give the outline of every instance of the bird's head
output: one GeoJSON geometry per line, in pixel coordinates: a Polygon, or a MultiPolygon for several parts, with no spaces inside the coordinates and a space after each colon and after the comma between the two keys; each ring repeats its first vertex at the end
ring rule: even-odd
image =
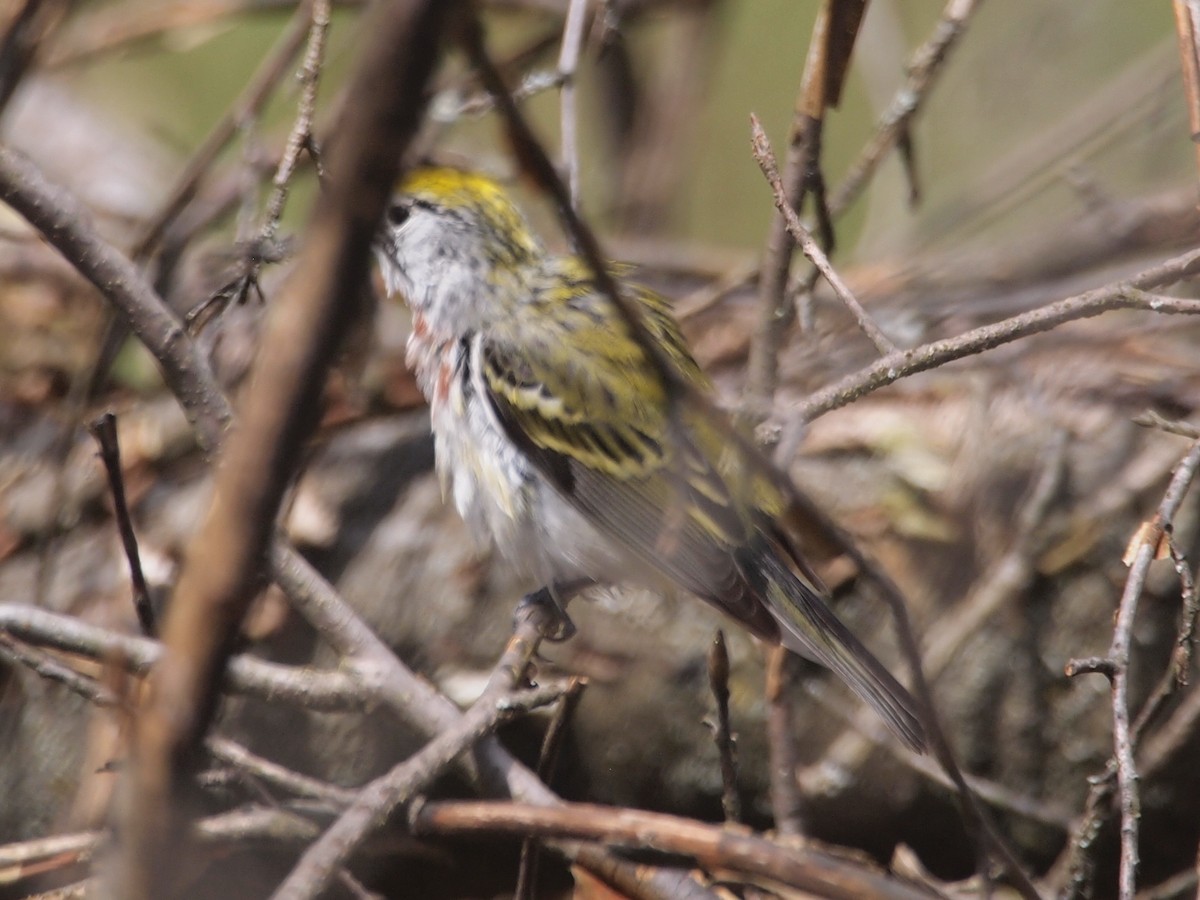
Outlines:
{"type": "Polygon", "coordinates": [[[438,323],[457,332],[479,326],[514,296],[523,273],[543,252],[520,212],[497,182],[480,174],[440,167],[415,169],[400,182],[374,245],[389,294],[401,294],[411,307],[438,323]]]}

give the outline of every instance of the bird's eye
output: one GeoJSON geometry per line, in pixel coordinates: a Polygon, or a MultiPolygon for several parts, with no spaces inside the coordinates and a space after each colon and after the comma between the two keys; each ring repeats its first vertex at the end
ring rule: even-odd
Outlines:
{"type": "Polygon", "coordinates": [[[401,227],[408,219],[411,212],[411,204],[407,202],[398,202],[390,204],[386,212],[386,218],[388,223],[393,227],[401,227]]]}

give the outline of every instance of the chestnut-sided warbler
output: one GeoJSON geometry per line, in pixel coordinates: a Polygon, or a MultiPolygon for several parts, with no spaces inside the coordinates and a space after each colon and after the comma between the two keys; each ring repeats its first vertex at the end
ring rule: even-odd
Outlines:
{"type": "Polygon", "coordinates": [[[827,607],[815,575],[802,560],[780,524],[788,500],[771,479],[761,477],[744,446],[694,408],[675,409],[660,366],[665,359],[677,378],[707,392],[709,387],[663,297],[630,283],[623,290],[639,310],[648,335],[661,350],[659,363],[651,360],[611,301],[597,290],[590,268],[578,258],[547,253],[501,187],[487,177],[445,168],[426,168],[408,175],[390,206],[375,246],[388,291],[403,296],[414,315],[407,357],[430,404],[438,472],[470,529],[560,599],[587,584],[677,584],[728,614],[757,636],[829,667],[876,710],[909,747],[922,751],[925,737],[912,698],[827,607]]]}

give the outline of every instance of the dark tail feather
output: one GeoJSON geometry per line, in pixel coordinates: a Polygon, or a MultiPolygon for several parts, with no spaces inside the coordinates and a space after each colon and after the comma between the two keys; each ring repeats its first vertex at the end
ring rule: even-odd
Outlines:
{"type": "Polygon", "coordinates": [[[875,709],[899,738],[911,749],[920,753],[926,752],[926,740],[915,699],[886,669],[835,615],[822,598],[790,569],[776,553],[768,549],[756,554],[754,564],[746,567],[747,573],[755,572],[759,578],[750,577],[752,582],[758,582],[771,613],[779,625],[784,646],[827,667],[845,681],[857,695],[875,709]]]}

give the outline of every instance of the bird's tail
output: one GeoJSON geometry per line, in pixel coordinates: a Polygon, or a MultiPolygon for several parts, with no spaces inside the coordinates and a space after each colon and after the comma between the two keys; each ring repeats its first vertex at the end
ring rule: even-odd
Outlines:
{"type": "Polygon", "coordinates": [[[746,567],[748,577],[759,589],[781,631],[781,640],[785,647],[830,669],[848,684],[855,693],[877,711],[899,738],[915,752],[924,752],[926,745],[925,733],[917,711],[917,703],[911,695],[833,613],[819,594],[795,574],[773,548],[755,554],[755,565],[746,567]]]}

